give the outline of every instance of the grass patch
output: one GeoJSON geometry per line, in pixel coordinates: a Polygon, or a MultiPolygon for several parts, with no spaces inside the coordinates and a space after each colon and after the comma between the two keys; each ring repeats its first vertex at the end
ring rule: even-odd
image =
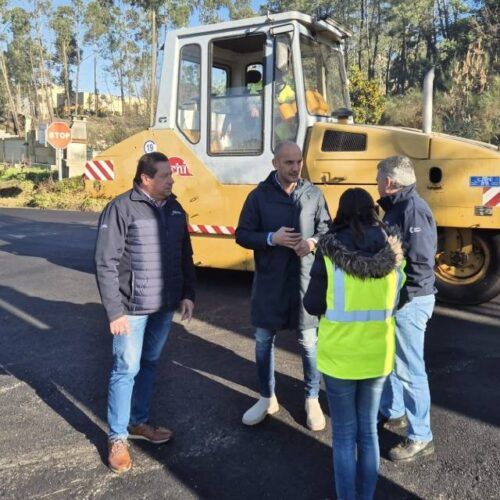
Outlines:
{"type": "Polygon", "coordinates": [[[2,167],[0,164],[0,182],[17,181],[17,182],[30,181],[36,184],[51,178],[51,176],[54,180],[57,174],[55,172],[51,172],[48,168],[38,167],[33,167],[29,168],[23,167],[2,167]]]}
{"type": "Polygon", "coordinates": [[[105,197],[93,198],[85,191],[82,177],[74,177],[57,181],[57,173],[43,168],[4,168],[0,167],[0,206],[7,207],[29,207],[45,209],[59,209],[100,212],[110,199],[105,197]]]}

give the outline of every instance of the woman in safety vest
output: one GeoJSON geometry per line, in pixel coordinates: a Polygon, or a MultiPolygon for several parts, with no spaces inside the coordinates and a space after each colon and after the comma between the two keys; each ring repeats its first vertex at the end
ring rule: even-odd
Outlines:
{"type": "Polygon", "coordinates": [[[328,233],[321,238],[311,273],[311,280],[303,303],[309,314],[320,316],[317,351],[318,369],[324,376],[332,420],[333,452],[335,485],[338,498],[343,500],[372,499],[375,491],[379,465],[379,450],[377,428],[377,417],[382,391],[386,377],[393,369],[395,346],[395,323],[394,318],[399,292],[404,282],[402,247],[396,230],[385,226],[378,217],[373,199],[368,192],[358,187],[344,192],[340,198],[338,211],[328,233]]]}

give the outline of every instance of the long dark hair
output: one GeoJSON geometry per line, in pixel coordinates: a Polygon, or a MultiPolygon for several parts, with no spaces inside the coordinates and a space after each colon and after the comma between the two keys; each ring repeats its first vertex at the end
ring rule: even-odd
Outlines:
{"type": "Polygon", "coordinates": [[[378,215],[375,203],[371,195],[365,190],[361,188],[349,188],[341,196],[339,200],[339,204],[336,216],[330,226],[330,231],[335,232],[345,228],[350,228],[352,232],[355,244],[360,244],[364,239],[364,228],[372,226],[384,226],[378,215]]]}

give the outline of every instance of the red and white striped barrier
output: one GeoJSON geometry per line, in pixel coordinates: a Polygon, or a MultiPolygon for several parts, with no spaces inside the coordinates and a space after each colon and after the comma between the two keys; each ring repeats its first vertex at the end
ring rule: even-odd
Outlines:
{"type": "Polygon", "coordinates": [[[203,225],[199,225],[189,224],[188,229],[190,233],[199,234],[227,235],[235,235],[235,228],[229,226],[203,225]]]}
{"type": "Polygon", "coordinates": [[[488,207],[493,208],[500,206],[500,187],[491,187],[483,189],[483,205],[488,207]]]}
{"type": "Polygon", "coordinates": [[[114,165],[112,161],[108,160],[94,160],[92,161],[87,161],[85,165],[85,177],[90,180],[114,180],[115,176],[114,169],[114,165]]]}

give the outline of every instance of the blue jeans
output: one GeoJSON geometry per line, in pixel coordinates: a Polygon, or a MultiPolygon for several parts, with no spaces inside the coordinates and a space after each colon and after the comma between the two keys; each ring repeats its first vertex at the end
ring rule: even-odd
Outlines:
{"type": "Polygon", "coordinates": [[[433,312],[435,301],[434,295],[415,297],[398,311],[396,315],[396,354],[394,370],[388,379],[383,392],[380,411],[385,416],[391,418],[397,418],[406,414],[408,421],[408,439],[427,442],[433,439],[430,424],[430,393],[424,358],[424,345],[426,325],[433,312]]]}
{"type": "Polygon", "coordinates": [[[155,376],[155,369],[169,333],[174,312],[158,312],[150,315],[127,316],[130,324],[131,335],[114,335],[113,340],[113,365],[110,378],[108,396],[108,414],[109,440],[124,439],[128,437],[127,426],[148,422],[149,418],[149,411],[155,376]]]}
{"type": "MultiPolygon", "coordinates": [[[[276,331],[261,328],[257,328],[255,333],[256,343],[255,351],[257,368],[260,385],[260,396],[268,398],[274,394],[275,387],[274,366],[274,346],[276,331]]],[[[317,329],[313,328],[299,331],[299,341],[301,348],[305,385],[305,393],[307,398],[318,398],[320,387],[320,375],[316,367],[317,337],[317,329]]]]}
{"type": "Polygon", "coordinates": [[[382,392],[386,377],[375,378],[363,380],[344,380],[324,375],[332,424],[332,439],[334,470],[335,486],[338,499],[345,500],[372,500],[376,488],[380,460],[377,427],[377,416],[382,392]]]}

